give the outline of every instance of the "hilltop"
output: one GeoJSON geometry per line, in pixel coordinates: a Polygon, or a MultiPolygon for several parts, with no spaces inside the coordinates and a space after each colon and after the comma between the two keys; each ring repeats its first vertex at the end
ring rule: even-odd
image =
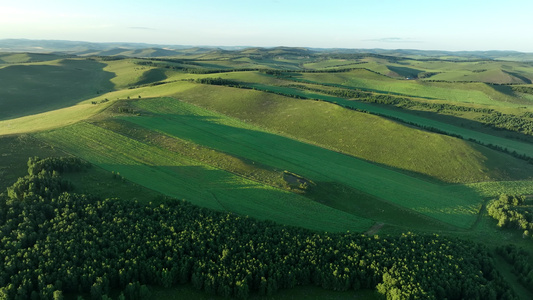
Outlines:
{"type": "Polygon", "coordinates": [[[337,48],[289,47],[219,46],[211,46],[203,45],[199,46],[187,45],[163,45],[159,44],[115,42],[111,43],[99,43],[78,41],[52,40],[4,39],[0,39],[0,52],[21,52],[44,53],[58,52],[79,55],[120,55],[132,57],[161,57],[185,55],[187,53],[221,53],[221,51],[229,51],[235,54],[288,55],[306,56],[311,55],[336,55],[340,56],[353,55],[367,55],[386,56],[417,59],[430,59],[466,61],[471,60],[492,60],[515,61],[533,61],[533,53],[526,53],[515,51],[446,51],[403,49],[390,50],[386,49],[359,49],[337,48]]]}

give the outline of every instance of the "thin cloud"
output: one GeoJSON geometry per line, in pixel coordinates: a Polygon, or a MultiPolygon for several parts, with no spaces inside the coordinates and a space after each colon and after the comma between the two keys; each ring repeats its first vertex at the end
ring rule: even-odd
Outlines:
{"type": "Polygon", "coordinates": [[[156,30],[155,28],[145,27],[128,27],[128,29],[139,30],[145,30],[152,31],[156,30]]]}
{"type": "Polygon", "coordinates": [[[372,39],[363,40],[366,41],[376,42],[391,43],[421,43],[421,41],[414,40],[406,38],[390,37],[386,38],[372,39]]]}

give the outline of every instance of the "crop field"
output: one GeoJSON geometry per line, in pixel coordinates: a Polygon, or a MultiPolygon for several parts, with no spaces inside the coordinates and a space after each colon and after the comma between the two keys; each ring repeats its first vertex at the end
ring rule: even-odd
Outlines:
{"type": "Polygon", "coordinates": [[[471,139],[482,143],[495,145],[511,152],[515,152],[522,155],[530,155],[533,151],[533,146],[532,144],[483,133],[458,126],[404,112],[390,109],[386,107],[373,105],[368,103],[361,102],[320,94],[304,91],[289,87],[274,87],[258,84],[252,84],[255,89],[272,92],[281,92],[288,95],[293,95],[312,99],[316,99],[337,104],[354,109],[369,112],[381,116],[390,117],[396,120],[400,120],[409,124],[415,124],[422,127],[436,128],[441,130],[446,133],[460,136],[467,140],[471,139]]]}
{"type": "Polygon", "coordinates": [[[106,170],[117,172],[122,176],[131,181],[173,197],[187,200],[198,205],[218,210],[226,210],[263,219],[270,219],[281,223],[302,226],[314,229],[326,229],[330,231],[364,231],[372,225],[370,221],[328,207],[296,194],[270,187],[194,161],[175,153],[135,141],[113,132],[87,123],[75,125],[44,133],[39,133],[37,137],[55,145],[106,170]],[[325,214],[331,217],[324,218],[325,214]]]}
{"type": "Polygon", "coordinates": [[[157,117],[150,115],[143,117],[126,117],[127,120],[141,126],[194,142],[198,144],[282,170],[288,170],[316,182],[339,182],[366,193],[407,208],[413,209],[431,217],[463,227],[468,227],[472,222],[480,203],[478,197],[461,186],[443,186],[425,181],[342,154],[266,132],[233,119],[174,100],[167,98],[143,100],[134,103],[141,109],[158,115],[157,117]]]}
{"type": "MultiPolygon", "coordinates": [[[[514,171],[523,167],[523,163],[482,147],[478,147],[460,140],[418,130],[370,115],[347,110],[337,106],[322,102],[301,100],[275,95],[270,95],[255,91],[213,86],[201,86],[175,94],[182,100],[250,122],[277,132],[282,132],[290,136],[331,149],[389,166],[424,174],[450,182],[486,181],[492,179],[500,180],[506,178],[505,172],[517,179],[531,171],[530,166],[525,173],[514,171]],[[491,161],[500,162],[490,167],[491,171],[480,171],[488,169],[482,163],[488,157],[492,157],[491,161]],[[403,159],[412,156],[411,151],[425,154],[416,160],[403,159]],[[466,157],[464,163],[456,157],[466,157]],[[435,149],[428,148],[427,144],[435,145],[435,149]]],[[[437,129],[441,125],[446,125],[465,133],[470,132],[478,138],[482,137],[481,133],[423,118],[367,104],[324,95],[313,94],[286,87],[273,87],[254,84],[254,87],[339,103],[383,115],[387,114],[413,122],[420,122],[424,125],[433,124],[437,129]]],[[[515,142],[526,150],[532,147],[528,144],[515,142]]],[[[487,139],[494,143],[499,138],[487,135],[487,139]]],[[[515,141],[500,139],[510,145],[515,141]]]]}

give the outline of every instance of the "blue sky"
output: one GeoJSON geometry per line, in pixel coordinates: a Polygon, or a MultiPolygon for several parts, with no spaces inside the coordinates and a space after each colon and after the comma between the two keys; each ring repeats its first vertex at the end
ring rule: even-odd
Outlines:
{"type": "Polygon", "coordinates": [[[453,0],[407,0],[403,1],[379,0],[352,1],[278,0],[250,1],[238,0],[206,0],[168,1],[164,0],[138,1],[109,0],[75,1],[29,1],[25,0],[9,1],[0,0],[0,38],[59,39],[98,42],[140,42],[162,44],[238,46],[296,46],[334,48],[370,48],[444,50],[512,50],[533,52],[533,40],[531,32],[533,28],[533,0],[484,1],[470,0],[453,0]]]}

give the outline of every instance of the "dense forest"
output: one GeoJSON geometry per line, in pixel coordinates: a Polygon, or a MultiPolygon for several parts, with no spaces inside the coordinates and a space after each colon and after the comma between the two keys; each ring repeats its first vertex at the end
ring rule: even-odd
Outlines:
{"type": "Polygon", "coordinates": [[[196,288],[213,294],[244,299],[252,293],[272,296],[277,290],[301,285],[314,285],[333,290],[376,289],[388,299],[516,299],[515,295],[495,268],[493,259],[485,246],[465,240],[435,235],[406,234],[383,237],[352,233],[337,234],[312,231],[201,208],[180,200],[166,199],[147,204],[118,199],[102,199],[89,195],[73,193],[71,184],[62,179],[61,172],[82,172],[87,165],[76,158],[52,159],[31,158],[28,163],[29,173],[0,196],[0,252],[4,259],[0,267],[0,299],[62,299],[65,293],[90,295],[90,299],[106,299],[111,288],[121,290],[120,299],[144,299],[150,294],[149,286],[156,285],[166,287],[189,282],[196,288]]]}

